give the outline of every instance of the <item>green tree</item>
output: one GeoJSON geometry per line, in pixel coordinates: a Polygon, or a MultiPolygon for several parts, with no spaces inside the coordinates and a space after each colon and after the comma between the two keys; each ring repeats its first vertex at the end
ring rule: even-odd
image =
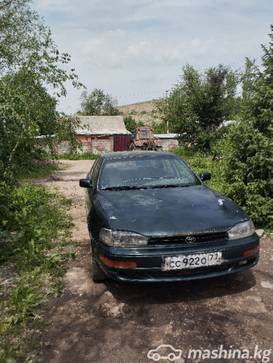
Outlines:
{"type": "Polygon", "coordinates": [[[241,101],[241,109],[242,113],[245,113],[249,108],[251,104],[255,91],[255,87],[254,87],[256,80],[258,69],[256,66],[254,61],[252,61],[248,58],[246,58],[245,64],[245,68],[241,75],[242,94],[241,101]]]}
{"type": "Polygon", "coordinates": [[[198,145],[200,147],[205,147],[209,141],[211,132],[214,132],[221,123],[225,120],[233,118],[238,110],[238,101],[236,94],[238,79],[238,75],[227,67],[221,65],[207,69],[204,73],[199,72],[191,66],[187,65],[183,70],[182,75],[180,80],[167,95],[166,97],[158,101],[156,105],[157,111],[164,124],[168,124],[170,131],[180,133],[185,141],[198,145]]]}
{"type": "Polygon", "coordinates": [[[124,117],[124,121],[126,129],[132,133],[134,133],[137,127],[145,126],[144,125],[144,123],[140,121],[139,122],[135,120],[136,119],[131,116],[133,115],[128,115],[124,117]]]}
{"type": "Polygon", "coordinates": [[[64,199],[57,202],[58,198],[40,187],[18,185],[18,170],[28,171],[32,169],[34,161],[41,157],[40,136],[44,134],[43,145],[52,146],[52,141],[68,140],[72,137],[74,142],[74,130],[78,121],[55,111],[59,96],[66,95],[65,82],[70,80],[75,87],[81,86],[73,69],[69,69],[70,55],[60,53],[52,39],[50,31],[41,21],[38,15],[30,8],[30,0],[0,0],[0,242],[0,264],[12,262],[16,267],[19,280],[16,287],[8,292],[8,298],[1,306],[10,317],[1,321],[0,361],[17,361],[28,359],[22,355],[21,348],[26,342],[16,344],[15,335],[26,329],[27,321],[33,317],[32,309],[40,302],[41,290],[41,282],[46,271],[50,272],[51,261],[46,259],[52,254],[46,253],[53,239],[64,238],[64,233],[59,234],[55,231],[63,231],[69,226],[63,223],[67,219],[58,203],[64,204],[64,199]],[[52,94],[47,93],[49,88],[52,94]]]}
{"type": "Polygon", "coordinates": [[[39,16],[30,6],[31,0],[4,0],[0,6],[0,70],[2,75],[19,72],[17,70],[26,70],[34,75],[36,80],[40,80],[41,82],[51,86],[55,92],[56,96],[66,95],[65,82],[70,80],[75,87],[81,86],[75,73],[74,69],[65,69],[59,65],[68,65],[71,59],[69,53],[60,53],[52,38],[51,31],[44,25],[39,16]]]}
{"type": "MultiPolygon", "coordinates": [[[[5,179],[14,172],[17,163],[28,159],[38,147],[37,136],[43,134],[50,135],[60,132],[56,136],[56,141],[65,133],[60,130],[59,124],[62,123],[64,128],[70,129],[78,122],[66,117],[65,125],[62,116],[56,110],[57,98],[66,95],[65,82],[70,80],[74,86],[80,87],[81,85],[73,69],[65,70],[70,61],[70,56],[66,53],[60,53],[52,38],[50,31],[41,21],[37,13],[32,10],[28,0],[4,0],[0,5],[0,69],[1,73],[0,86],[0,177],[5,179]],[[47,88],[53,89],[53,96],[48,95],[47,88]]],[[[45,140],[51,145],[52,137],[45,140]]]]}
{"type": "Polygon", "coordinates": [[[232,127],[225,143],[225,179],[229,187],[229,195],[237,201],[240,205],[244,207],[257,225],[272,228],[273,224],[273,27],[271,27],[269,46],[262,46],[263,52],[261,69],[247,59],[243,82],[243,92],[241,121],[236,126],[232,127]]]}
{"type": "Polygon", "coordinates": [[[89,95],[85,90],[82,94],[82,100],[81,105],[82,111],[81,109],[81,114],[86,115],[115,115],[119,114],[119,112],[115,105],[114,99],[108,94],[106,94],[100,89],[94,89],[89,95]]]}

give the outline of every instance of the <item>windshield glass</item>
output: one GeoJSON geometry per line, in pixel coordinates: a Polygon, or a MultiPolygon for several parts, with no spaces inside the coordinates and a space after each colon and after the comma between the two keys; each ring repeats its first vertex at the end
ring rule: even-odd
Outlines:
{"type": "Polygon", "coordinates": [[[143,157],[128,159],[129,158],[107,160],[104,165],[100,176],[99,187],[100,189],[143,188],[161,187],[186,186],[200,184],[199,180],[183,161],[169,155],[159,157],[143,157]]]}
{"type": "Polygon", "coordinates": [[[144,138],[148,138],[151,137],[151,130],[147,129],[140,129],[139,134],[140,132],[140,137],[144,138]]]}

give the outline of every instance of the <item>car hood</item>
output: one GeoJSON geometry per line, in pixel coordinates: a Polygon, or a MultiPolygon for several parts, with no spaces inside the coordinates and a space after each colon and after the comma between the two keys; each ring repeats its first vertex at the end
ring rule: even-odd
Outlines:
{"type": "Polygon", "coordinates": [[[125,230],[132,231],[146,235],[168,235],[190,233],[200,233],[220,231],[226,230],[236,224],[248,219],[242,210],[228,198],[207,188],[203,185],[196,186],[169,188],[146,189],[138,190],[108,191],[98,191],[94,199],[94,203],[96,207],[103,216],[108,227],[114,230],[125,230]]]}

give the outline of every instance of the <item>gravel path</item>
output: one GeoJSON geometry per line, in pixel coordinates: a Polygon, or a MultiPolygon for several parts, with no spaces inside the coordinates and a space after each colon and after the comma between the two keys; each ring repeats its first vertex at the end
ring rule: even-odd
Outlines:
{"type": "MultiPolygon", "coordinates": [[[[161,285],[138,285],[120,284],[110,281],[105,284],[93,284],[89,274],[89,244],[84,205],[84,190],[78,187],[78,179],[85,176],[93,161],[82,161],[65,161],[66,169],[60,172],[53,178],[44,181],[45,185],[58,188],[63,194],[72,199],[71,213],[75,226],[73,232],[73,239],[79,242],[76,259],[72,262],[65,277],[65,290],[63,295],[53,300],[46,315],[47,324],[43,337],[43,348],[40,356],[41,362],[100,362],[123,363],[148,362],[147,352],[161,344],[170,344],[176,348],[182,349],[184,358],[189,349],[218,349],[221,345],[225,348],[249,349],[252,354],[257,346],[261,349],[273,349],[273,253],[272,240],[264,238],[262,242],[261,260],[257,267],[233,278],[221,278],[185,283],[161,285]]],[[[239,362],[263,362],[262,356],[251,359],[243,359],[239,362]]],[[[191,360],[181,358],[175,362],[199,362],[201,359],[191,360]]],[[[216,361],[238,362],[238,359],[222,359],[216,361]]],[[[212,362],[207,358],[206,362],[212,362]]]]}

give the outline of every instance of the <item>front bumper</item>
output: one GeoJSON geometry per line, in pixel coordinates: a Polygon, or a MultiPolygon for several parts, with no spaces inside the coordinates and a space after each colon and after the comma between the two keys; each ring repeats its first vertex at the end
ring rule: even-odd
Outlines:
{"type": "Polygon", "coordinates": [[[93,241],[93,246],[94,256],[97,262],[108,278],[119,281],[142,282],[154,282],[183,281],[201,279],[221,276],[242,271],[255,266],[258,262],[259,256],[258,252],[253,255],[248,256],[244,256],[245,251],[256,249],[259,245],[259,239],[256,234],[247,238],[232,241],[226,240],[221,243],[205,243],[194,246],[177,245],[175,246],[154,246],[142,248],[117,248],[107,246],[99,241],[93,241]],[[170,256],[216,252],[222,252],[224,262],[220,265],[203,267],[192,269],[188,269],[168,271],[162,271],[161,267],[165,257],[170,256]],[[114,261],[127,261],[136,262],[137,267],[133,269],[125,268],[116,268],[108,266],[101,261],[101,256],[114,261]]]}

